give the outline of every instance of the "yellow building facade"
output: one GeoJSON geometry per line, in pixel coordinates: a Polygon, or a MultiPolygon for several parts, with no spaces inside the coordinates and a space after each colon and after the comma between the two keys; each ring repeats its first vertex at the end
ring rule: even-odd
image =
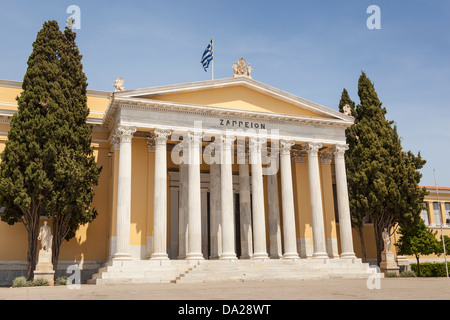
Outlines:
{"type": "MultiPolygon", "coordinates": [[[[344,264],[348,274],[364,276],[367,265],[361,263],[358,235],[351,229],[344,161],[345,143],[345,129],[354,122],[351,117],[259,82],[246,75],[231,78],[132,90],[119,88],[114,92],[88,90],[89,123],[93,125],[92,141],[98,165],[103,167],[92,206],[100,213],[93,222],[79,228],[75,237],[61,246],[58,272],[63,275],[67,266],[76,264],[82,271],[84,281],[108,283],[105,267],[119,269],[134,263],[148,271],[147,262],[160,267],[198,264],[202,261],[288,261],[296,263],[344,264]]],[[[26,271],[27,235],[24,226],[18,223],[12,227],[0,221],[0,284],[6,284],[26,271]]],[[[16,98],[21,92],[21,82],[0,80],[0,152],[4,149],[11,118],[17,108],[16,98]]],[[[369,257],[377,257],[368,225],[366,245],[369,257]]],[[[449,199],[441,208],[442,222],[450,210],[449,199]]],[[[427,214],[430,226],[436,225],[437,215],[427,214]]],[[[449,196],[450,191],[444,189],[441,196],[449,196]]],[[[41,217],[41,225],[48,219],[41,217]]]]}

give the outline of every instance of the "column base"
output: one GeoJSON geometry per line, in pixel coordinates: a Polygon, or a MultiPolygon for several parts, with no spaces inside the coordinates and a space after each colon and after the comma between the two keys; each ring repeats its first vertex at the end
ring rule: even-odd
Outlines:
{"type": "Polygon", "coordinates": [[[328,254],[325,252],[319,252],[317,253],[313,253],[312,258],[315,259],[329,259],[328,254]]]}
{"type": "Polygon", "coordinates": [[[352,252],[349,252],[345,253],[341,253],[340,256],[341,259],[353,259],[357,258],[355,254],[352,252]]]}
{"type": "Polygon", "coordinates": [[[202,253],[188,253],[186,256],[186,260],[204,260],[204,257],[202,253]]]}
{"type": "Polygon", "coordinates": [[[282,258],[285,259],[299,259],[299,257],[298,253],[284,253],[282,258]]]}
{"type": "Polygon", "coordinates": [[[237,260],[237,257],[235,253],[222,253],[219,258],[219,260],[237,260]]]}
{"type": "Polygon", "coordinates": [[[128,253],[116,253],[112,256],[111,260],[125,260],[129,261],[132,260],[131,255],[128,253]]]}
{"type": "Polygon", "coordinates": [[[165,253],[153,253],[151,256],[150,260],[169,260],[168,255],[165,253]]]}
{"type": "Polygon", "coordinates": [[[269,259],[269,257],[267,253],[254,253],[251,259],[255,259],[253,260],[260,259],[269,259]]]}

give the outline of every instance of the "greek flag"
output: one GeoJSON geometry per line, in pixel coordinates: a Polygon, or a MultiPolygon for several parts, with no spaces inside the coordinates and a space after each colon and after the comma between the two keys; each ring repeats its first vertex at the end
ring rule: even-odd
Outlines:
{"type": "Polygon", "coordinates": [[[212,38],[208,45],[203,54],[201,61],[203,67],[206,73],[207,70],[206,70],[209,66],[210,63],[213,59],[213,41],[212,38]]]}

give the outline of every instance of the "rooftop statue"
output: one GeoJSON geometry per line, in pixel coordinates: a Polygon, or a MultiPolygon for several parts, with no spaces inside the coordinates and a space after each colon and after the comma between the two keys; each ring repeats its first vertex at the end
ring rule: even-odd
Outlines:
{"type": "Polygon", "coordinates": [[[124,81],[125,80],[121,77],[117,78],[114,82],[113,87],[117,88],[116,89],[115,92],[120,91],[125,91],[125,88],[123,87],[124,81]]]}
{"type": "Polygon", "coordinates": [[[251,78],[251,72],[255,69],[251,68],[250,64],[247,65],[247,64],[244,58],[241,57],[236,64],[236,61],[233,66],[233,77],[241,76],[245,76],[251,78]]]}

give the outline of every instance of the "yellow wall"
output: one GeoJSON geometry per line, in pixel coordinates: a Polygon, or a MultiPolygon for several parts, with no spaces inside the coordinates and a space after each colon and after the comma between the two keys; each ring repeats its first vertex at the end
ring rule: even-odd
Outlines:
{"type": "MultiPolygon", "coordinates": [[[[98,216],[93,222],[80,227],[73,239],[68,242],[64,241],[61,247],[60,256],[60,260],[78,261],[95,260],[104,260],[107,258],[108,246],[110,210],[109,191],[109,180],[110,161],[108,156],[109,146],[102,144],[94,143],[94,152],[98,165],[103,167],[98,186],[94,187],[95,196],[92,205],[98,212],[98,216]]],[[[23,223],[17,223],[12,227],[3,222],[0,222],[0,261],[22,261],[26,260],[27,250],[27,233],[23,223]],[[11,243],[16,244],[11,247],[11,243]]],[[[5,140],[1,140],[0,149],[4,149],[5,140]]],[[[47,219],[41,218],[40,225],[47,219]]],[[[96,138],[95,132],[92,138],[96,138]]],[[[50,220],[48,225],[52,225],[50,220]]]]}
{"type": "Polygon", "coordinates": [[[296,214],[296,224],[297,238],[310,238],[312,244],[312,227],[310,197],[309,184],[308,167],[307,158],[304,163],[292,163],[293,173],[294,201],[294,206],[296,214]]]}
{"type": "MultiPolygon", "coordinates": [[[[0,109],[11,110],[17,110],[17,106],[8,105],[12,103],[17,104],[16,98],[20,95],[22,91],[21,87],[14,87],[4,86],[0,85],[0,109]],[[2,102],[5,103],[7,104],[2,104],[2,102]]],[[[100,95],[87,95],[87,103],[89,108],[91,112],[89,117],[96,118],[102,118],[102,113],[106,110],[110,100],[106,93],[101,93],[106,96],[100,95]]]]}
{"type": "MultiPolygon", "coordinates": [[[[95,195],[92,205],[98,212],[98,216],[93,222],[80,227],[75,236],[72,240],[63,242],[60,253],[60,260],[78,261],[95,260],[106,260],[108,253],[108,239],[111,234],[111,222],[112,200],[110,196],[113,176],[110,171],[114,169],[111,157],[107,157],[110,150],[110,146],[107,140],[109,136],[109,132],[93,131],[93,142],[94,152],[98,165],[103,167],[99,180],[98,186],[94,187],[95,195]]],[[[27,241],[27,233],[25,227],[22,223],[16,223],[13,227],[0,220],[0,261],[26,261],[28,244],[27,241]]],[[[17,104],[16,98],[22,91],[21,87],[0,86],[0,109],[11,110],[16,110],[18,106],[12,106],[6,105],[12,103],[17,104]]],[[[106,108],[109,102],[109,98],[88,96],[88,105],[91,109],[102,113],[106,108]]],[[[4,150],[7,137],[6,133],[9,131],[9,124],[0,124],[0,153],[4,150]]],[[[41,218],[40,224],[42,225],[45,219],[41,218]]],[[[101,116],[100,114],[95,114],[94,117],[101,116]]],[[[48,225],[52,225],[51,220],[48,225]]]]}

